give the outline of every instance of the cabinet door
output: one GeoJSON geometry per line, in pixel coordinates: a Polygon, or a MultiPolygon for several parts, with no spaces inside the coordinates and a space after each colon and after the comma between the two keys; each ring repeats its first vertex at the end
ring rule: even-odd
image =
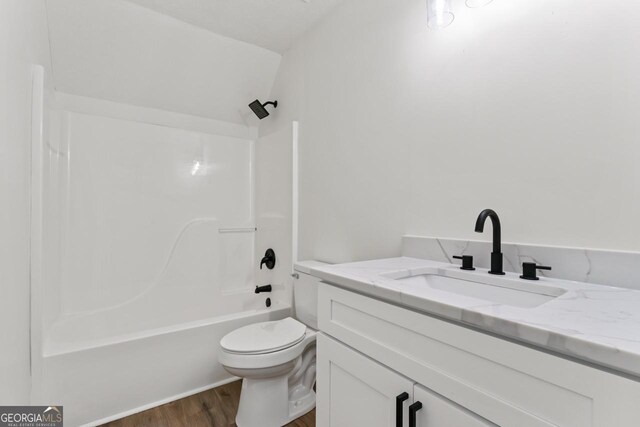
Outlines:
{"type": "Polygon", "coordinates": [[[414,401],[421,404],[421,408],[415,412],[415,427],[483,427],[496,426],[498,425],[482,418],[449,400],[417,384],[414,388],[414,401]]]}
{"type": "Polygon", "coordinates": [[[413,401],[413,390],[414,382],[319,332],[317,340],[317,417],[318,427],[352,427],[356,426],[385,427],[408,426],[408,407],[413,401]],[[402,418],[401,423],[397,414],[402,418]]]}

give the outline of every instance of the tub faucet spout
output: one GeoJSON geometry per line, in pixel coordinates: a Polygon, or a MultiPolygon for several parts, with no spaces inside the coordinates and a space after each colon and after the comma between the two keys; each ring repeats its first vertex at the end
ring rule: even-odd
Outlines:
{"type": "Polygon", "coordinates": [[[266,285],[262,286],[256,286],[255,291],[256,295],[257,294],[265,292],[272,292],[272,285],[266,285]]]}

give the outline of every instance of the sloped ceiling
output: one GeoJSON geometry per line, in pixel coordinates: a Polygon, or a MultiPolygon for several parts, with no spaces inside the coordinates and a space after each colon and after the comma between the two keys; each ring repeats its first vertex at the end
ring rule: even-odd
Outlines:
{"type": "Polygon", "coordinates": [[[343,0],[127,0],[140,5],[166,14],[216,33],[282,53],[288,49],[300,36],[343,0]]]}
{"type": "Polygon", "coordinates": [[[53,65],[53,77],[56,90],[67,93],[206,117],[233,123],[244,124],[249,113],[247,104],[256,98],[265,99],[269,95],[281,58],[278,53],[208,31],[124,0],[47,0],[47,6],[53,65]]]}

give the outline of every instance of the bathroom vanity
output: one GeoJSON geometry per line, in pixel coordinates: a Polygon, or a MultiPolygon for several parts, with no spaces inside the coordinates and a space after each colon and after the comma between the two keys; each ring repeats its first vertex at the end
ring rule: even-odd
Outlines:
{"type": "Polygon", "coordinates": [[[536,426],[640,426],[640,331],[636,310],[640,305],[639,291],[544,278],[534,283],[521,280],[514,272],[502,277],[490,277],[485,270],[462,272],[457,266],[414,258],[396,258],[318,268],[312,272],[325,281],[320,285],[318,312],[320,333],[317,340],[317,420],[319,426],[415,427],[536,426]]]}

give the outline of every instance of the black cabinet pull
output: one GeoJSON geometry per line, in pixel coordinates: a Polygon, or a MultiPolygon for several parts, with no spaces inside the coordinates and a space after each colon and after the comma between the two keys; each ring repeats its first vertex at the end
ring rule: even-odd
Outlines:
{"type": "Polygon", "coordinates": [[[396,427],[403,427],[403,405],[405,401],[409,399],[409,395],[407,392],[403,392],[403,393],[397,396],[396,399],[396,427]]]}
{"type": "Polygon", "coordinates": [[[422,403],[418,401],[409,406],[409,427],[417,427],[416,424],[416,413],[423,407],[422,403]]]}

